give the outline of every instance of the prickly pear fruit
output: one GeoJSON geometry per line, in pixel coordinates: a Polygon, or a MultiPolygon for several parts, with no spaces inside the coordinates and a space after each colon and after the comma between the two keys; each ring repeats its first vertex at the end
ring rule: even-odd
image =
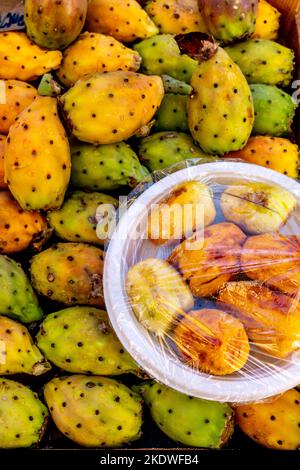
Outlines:
{"type": "Polygon", "coordinates": [[[232,42],[251,35],[255,31],[257,9],[258,5],[258,0],[237,0],[233,1],[223,0],[198,0],[199,8],[209,33],[213,35],[216,39],[225,43],[232,42]]]}
{"type": "Polygon", "coordinates": [[[0,80],[0,132],[4,134],[8,133],[11,126],[15,121],[17,117],[24,109],[30,105],[37,95],[37,90],[32,86],[24,82],[16,80],[0,80]]]}
{"type": "Polygon", "coordinates": [[[48,213],[48,219],[50,224],[54,229],[58,237],[64,240],[76,242],[77,241],[100,245],[103,245],[108,236],[109,226],[115,214],[119,202],[114,198],[104,194],[95,192],[91,193],[87,193],[82,191],[75,191],[69,195],[60,209],[48,213]],[[103,216],[102,222],[98,219],[103,216]]]}
{"type": "Polygon", "coordinates": [[[0,413],[1,417],[0,440],[0,448],[17,448],[30,447],[38,444],[42,438],[47,427],[48,415],[48,411],[46,407],[38,398],[37,394],[33,392],[27,387],[17,382],[6,379],[0,379],[0,413]]]}
{"type": "Polygon", "coordinates": [[[274,170],[293,178],[297,178],[299,169],[299,149],[297,145],[292,143],[290,140],[284,138],[263,136],[257,136],[249,139],[249,140],[245,148],[237,152],[233,152],[226,155],[226,157],[242,159],[248,162],[260,165],[274,170]]]}
{"type": "Polygon", "coordinates": [[[139,262],[130,268],[127,274],[126,281],[126,288],[129,301],[135,315],[145,328],[160,337],[165,336],[172,325],[177,316],[189,310],[193,307],[194,303],[193,297],[189,288],[185,283],[178,272],[171,266],[167,262],[160,259],[150,258],[139,262]]]}
{"type": "Polygon", "coordinates": [[[187,111],[187,105],[188,97],[185,95],[174,94],[168,93],[164,97],[160,107],[157,112],[155,116],[156,121],[155,126],[155,130],[162,131],[177,131],[188,132],[187,111]]]}
{"type": "Polygon", "coordinates": [[[184,95],[189,95],[192,91],[192,87],[188,84],[182,81],[174,79],[174,78],[167,75],[162,75],[161,77],[163,81],[164,87],[166,93],[170,93],[184,95]]]}
{"type": "Polygon", "coordinates": [[[101,249],[81,243],[59,243],[33,257],[30,268],[32,284],[39,293],[52,299],[63,303],[67,305],[80,304],[99,306],[103,306],[102,276],[104,255],[101,249]]]}
{"type": "Polygon", "coordinates": [[[4,166],[4,153],[6,138],[6,136],[2,135],[0,135],[0,188],[1,190],[9,188],[8,187],[8,186],[6,182],[5,183],[4,166]]]}
{"type": "Polygon", "coordinates": [[[140,163],[135,153],[128,144],[122,142],[115,144],[94,146],[87,144],[76,144],[71,146],[72,162],[72,175],[71,180],[74,187],[92,190],[110,190],[119,188],[119,187],[128,185],[133,187],[146,178],[149,173],[140,163]]]}
{"type": "Polygon", "coordinates": [[[25,33],[12,31],[8,32],[0,33],[0,79],[14,79],[28,81],[34,80],[48,71],[59,68],[62,58],[61,52],[44,50],[32,43],[25,33]]]}
{"type": "Polygon", "coordinates": [[[244,147],[248,140],[252,130],[254,119],[254,112],[250,89],[245,78],[240,70],[223,49],[219,48],[214,56],[198,65],[193,74],[191,82],[194,91],[188,102],[188,118],[190,131],[194,139],[204,151],[210,154],[217,154],[221,155],[230,151],[238,150],[244,147]]]}
{"type": "Polygon", "coordinates": [[[53,0],[25,0],[25,13],[24,17],[27,35],[33,41],[40,46],[51,50],[56,49],[61,49],[66,47],[75,40],[80,33],[84,25],[87,11],[87,0],[77,0],[59,1],[53,2],[53,0]]]}
{"type": "Polygon", "coordinates": [[[288,191],[276,185],[272,185],[258,182],[248,182],[244,182],[229,186],[222,195],[220,199],[220,205],[225,218],[229,221],[237,224],[248,233],[263,233],[277,231],[285,222],[296,207],[297,202],[294,196],[288,191]]]}
{"type": "Polygon", "coordinates": [[[172,338],[178,349],[182,357],[183,361],[188,363],[194,369],[199,370],[205,373],[220,376],[229,375],[239,370],[244,366],[248,359],[250,349],[247,335],[242,323],[237,319],[223,311],[214,309],[204,309],[190,312],[178,322],[173,334],[172,338]]]}
{"type": "Polygon", "coordinates": [[[235,409],[237,423],[240,428],[246,435],[259,444],[265,447],[278,450],[298,450],[300,445],[300,429],[299,425],[300,419],[300,392],[294,389],[292,389],[279,396],[271,398],[264,402],[238,406],[235,409]]]}
{"type": "Polygon", "coordinates": [[[1,290],[0,301],[0,310],[1,314],[9,316],[22,322],[23,323],[29,323],[40,320],[42,318],[43,314],[40,308],[39,308],[37,299],[28,279],[20,265],[10,258],[4,255],[0,255],[0,277],[2,285],[6,287],[1,290]]]}
{"type": "Polygon", "coordinates": [[[122,384],[112,379],[99,376],[94,376],[72,375],[74,376],[54,378],[46,384],[44,390],[45,399],[55,423],[59,430],[66,436],[80,445],[87,447],[118,447],[137,439],[141,436],[142,412],[141,397],[122,384]]]}
{"type": "Polygon", "coordinates": [[[211,157],[207,156],[200,148],[195,145],[192,138],[188,134],[173,132],[158,132],[160,133],[155,133],[141,140],[139,151],[139,155],[141,162],[151,170],[149,171],[154,171],[164,169],[174,164],[184,160],[196,158],[206,158],[211,159],[211,157]]]}
{"type": "Polygon", "coordinates": [[[10,129],[9,135],[5,147],[5,176],[11,192],[22,208],[26,210],[35,209],[54,209],[61,206],[70,176],[70,152],[68,140],[63,127],[57,115],[57,103],[55,98],[45,97],[38,97],[31,105],[22,112],[17,121],[10,129]]]}
{"type": "Polygon", "coordinates": [[[234,429],[234,423],[233,412],[228,404],[205,400],[185,395],[164,385],[153,382],[147,382],[136,388],[140,391],[149,408],[153,419],[160,429],[168,436],[175,441],[188,446],[215,448],[223,447],[229,441],[234,429]]]}
{"type": "Polygon", "coordinates": [[[294,54],[293,50],[283,46],[273,41],[261,39],[254,39],[244,42],[226,47],[225,49],[234,62],[238,65],[247,79],[248,83],[255,84],[275,85],[284,87],[289,85],[292,79],[294,70],[294,54]]]}
{"type": "Polygon", "coordinates": [[[193,73],[197,65],[197,61],[185,54],[181,54],[179,47],[175,39],[172,35],[162,34],[152,38],[146,39],[134,45],[134,49],[139,53],[142,58],[142,62],[141,71],[146,74],[150,75],[155,74],[159,75],[166,74],[178,80],[189,83],[193,73]]]}
{"type": "Polygon", "coordinates": [[[88,5],[86,27],[88,31],[92,32],[103,33],[114,37],[121,42],[132,42],[139,38],[141,39],[150,37],[158,33],[158,29],[146,12],[139,4],[136,0],[127,0],[125,3],[118,0],[89,0],[88,5]]]}
{"type": "Polygon", "coordinates": [[[27,329],[22,325],[4,316],[0,316],[0,374],[3,375],[22,373],[38,376],[48,371],[52,367],[45,359],[39,350],[34,344],[32,339],[27,329]]]}
{"type": "Polygon", "coordinates": [[[38,94],[41,96],[45,96],[56,97],[62,93],[62,87],[58,82],[54,80],[53,75],[50,73],[46,73],[48,74],[43,75],[38,87],[38,94]]]}
{"type": "Polygon", "coordinates": [[[245,234],[235,225],[230,223],[223,222],[214,225],[208,226],[200,236],[196,233],[191,237],[184,241],[173,250],[168,260],[171,264],[181,272],[184,280],[188,283],[193,294],[198,297],[209,297],[217,293],[223,283],[228,281],[240,271],[239,260],[241,252],[241,248],[246,238],[245,234]]]}
{"type": "Polygon", "coordinates": [[[274,86],[254,84],[250,86],[254,105],[255,115],[253,134],[256,134],[276,136],[289,135],[291,132],[291,127],[297,106],[297,104],[293,97],[274,86]]]}
{"type": "Polygon", "coordinates": [[[147,76],[131,72],[117,71],[104,74],[99,73],[78,81],[68,92],[61,97],[61,102],[73,135],[82,141],[97,144],[110,144],[125,140],[137,133],[150,122],[161,103],[164,95],[164,90],[161,78],[157,76],[147,76]]]}
{"type": "Polygon", "coordinates": [[[278,35],[280,24],[281,13],[273,6],[265,0],[259,0],[257,14],[256,23],[256,27],[253,36],[254,38],[274,40],[278,39],[278,35]]]}
{"type": "Polygon", "coordinates": [[[13,198],[9,191],[0,191],[0,218],[1,222],[0,231],[0,253],[8,254],[21,251],[31,246],[35,249],[39,249],[47,240],[50,237],[51,233],[45,217],[37,211],[25,212],[13,198]]]}
{"type": "Polygon", "coordinates": [[[77,306],[53,313],[47,316],[41,325],[39,333],[37,337],[38,346],[48,359],[63,370],[73,373],[103,375],[119,375],[125,373],[138,373],[139,369],[135,362],[125,350],[115,334],[109,322],[106,311],[96,309],[91,307],[79,307],[77,306]]]}
{"type": "Polygon", "coordinates": [[[158,27],[161,33],[176,34],[193,32],[197,31],[202,32],[207,32],[201,13],[199,12],[197,0],[169,0],[167,4],[164,0],[151,0],[147,3],[145,8],[151,18],[158,27]]]}
{"type": "Polygon", "coordinates": [[[206,185],[197,181],[188,181],[176,187],[162,200],[151,209],[148,219],[148,238],[157,245],[161,245],[171,240],[180,240],[191,235],[194,231],[212,223],[216,216],[216,212],[211,189],[206,185]]]}
{"type": "Polygon", "coordinates": [[[141,58],[138,53],[128,48],[112,37],[102,34],[85,32],[79,37],[77,41],[70,46],[64,51],[62,64],[57,74],[61,82],[68,87],[73,85],[77,80],[89,74],[100,72],[110,72],[119,70],[128,71],[137,71],[141,63],[141,58]]]}

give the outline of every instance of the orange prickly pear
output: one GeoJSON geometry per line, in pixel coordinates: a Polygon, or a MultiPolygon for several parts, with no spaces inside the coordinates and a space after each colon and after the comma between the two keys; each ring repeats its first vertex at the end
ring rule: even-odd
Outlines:
{"type": "Polygon", "coordinates": [[[37,91],[31,84],[16,80],[0,80],[0,132],[4,134],[8,133],[11,126],[15,121],[17,117],[26,107],[30,105],[37,95],[37,91]]]}

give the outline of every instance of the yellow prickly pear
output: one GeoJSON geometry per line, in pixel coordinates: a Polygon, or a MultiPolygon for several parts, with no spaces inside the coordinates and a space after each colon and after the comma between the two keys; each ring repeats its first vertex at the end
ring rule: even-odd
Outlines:
{"type": "Polygon", "coordinates": [[[254,32],[253,37],[257,38],[264,39],[276,40],[278,36],[278,31],[280,26],[280,22],[281,14],[278,10],[265,0],[260,0],[258,4],[258,8],[256,22],[256,27],[254,32]]]}
{"type": "Polygon", "coordinates": [[[37,95],[37,90],[29,84],[18,80],[0,80],[0,133],[7,134],[11,125],[15,122],[16,118],[26,107],[30,105],[37,95]]]}
{"type": "Polygon", "coordinates": [[[61,206],[70,176],[70,152],[68,140],[57,113],[57,102],[55,98],[45,97],[38,97],[32,104],[21,113],[18,120],[11,128],[5,146],[5,174],[6,180],[13,195],[23,209],[27,210],[34,209],[54,209],[61,206]]]}

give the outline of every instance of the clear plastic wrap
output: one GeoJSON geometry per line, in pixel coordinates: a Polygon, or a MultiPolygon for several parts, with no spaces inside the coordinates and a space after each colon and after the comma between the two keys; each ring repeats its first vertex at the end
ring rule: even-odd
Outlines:
{"type": "Polygon", "coordinates": [[[166,170],[153,173],[150,179],[136,188],[121,207],[119,220],[108,244],[104,275],[105,300],[113,327],[125,347],[150,376],[188,395],[225,402],[243,402],[258,401],[285,391],[300,384],[300,183],[266,168],[227,159],[212,161],[197,159],[183,162],[166,170]]]}

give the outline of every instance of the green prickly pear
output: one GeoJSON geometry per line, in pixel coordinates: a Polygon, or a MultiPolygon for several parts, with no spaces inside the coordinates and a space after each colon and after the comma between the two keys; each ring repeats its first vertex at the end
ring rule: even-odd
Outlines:
{"type": "Polygon", "coordinates": [[[37,394],[32,391],[27,387],[14,381],[6,379],[0,379],[0,414],[1,418],[0,435],[0,448],[4,448],[9,449],[29,447],[37,445],[41,440],[46,430],[48,419],[48,411],[46,407],[38,398],[37,394]]]}
{"type": "Polygon", "coordinates": [[[152,75],[153,74],[161,75],[166,74],[178,80],[189,83],[193,73],[197,66],[197,61],[185,54],[181,54],[179,47],[174,37],[168,34],[161,34],[152,38],[146,39],[134,45],[134,49],[139,53],[142,58],[142,64],[141,71],[146,74],[152,75]]]}
{"type": "Polygon", "coordinates": [[[209,59],[199,64],[193,74],[191,84],[194,90],[188,102],[188,118],[190,131],[194,139],[206,153],[222,155],[233,150],[238,150],[246,145],[252,130],[254,119],[254,111],[250,88],[245,78],[237,65],[231,59],[225,51],[219,47],[216,53],[209,59]]]}
{"type": "Polygon", "coordinates": [[[134,388],[140,391],[146,403],[150,409],[152,417],[161,430],[172,439],[185,445],[190,446],[210,448],[219,448],[225,445],[232,435],[234,428],[233,412],[229,405],[212,401],[208,401],[185,395],[161,384],[153,382],[148,382],[134,388]]]}
{"type": "Polygon", "coordinates": [[[52,74],[50,73],[46,73],[42,78],[39,84],[38,90],[38,94],[41,96],[56,97],[62,93],[62,88],[54,79],[52,74]]]}
{"type": "Polygon", "coordinates": [[[97,191],[117,189],[122,186],[127,185],[133,187],[147,177],[149,173],[140,163],[135,153],[128,144],[121,142],[116,144],[94,146],[87,144],[75,144],[71,146],[72,162],[72,172],[71,181],[74,187],[97,191]]]}
{"type": "Polygon", "coordinates": [[[183,95],[187,95],[191,94],[192,90],[192,87],[188,84],[184,82],[167,75],[162,75],[161,77],[163,81],[164,87],[166,93],[170,93],[183,95]]]}
{"type": "Polygon", "coordinates": [[[20,265],[10,258],[4,255],[0,255],[0,274],[1,284],[3,287],[0,294],[0,311],[2,315],[6,315],[22,322],[23,323],[32,323],[30,322],[41,320],[43,314],[38,304],[38,301],[26,275],[20,265]]]}
{"type": "Polygon", "coordinates": [[[80,33],[84,25],[87,11],[87,0],[69,0],[65,1],[41,0],[25,0],[25,13],[24,18],[28,37],[37,44],[48,49],[60,49],[66,47],[75,40],[80,33]]]}
{"type": "Polygon", "coordinates": [[[184,95],[168,93],[164,97],[160,107],[157,112],[155,116],[156,122],[154,128],[158,131],[176,131],[189,132],[187,114],[187,105],[188,97],[184,95]]]}
{"type": "Polygon", "coordinates": [[[293,50],[283,46],[271,40],[259,39],[254,39],[226,47],[225,49],[234,62],[238,65],[246,77],[248,82],[252,84],[260,84],[275,85],[285,87],[289,85],[293,77],[295,55],[293,50]]]}
{"type": "Polygon", "coordinates": [[[141,436],[142,414],[141,397],[122,384],[112,379],[99,376],[92,376],[72,375],[74,376],[55,378],[46,384],[44,390],[45,399],[55,423],[59,430],[67,437],[83,447],[118,447],[135,440],[141,436]]]}
{"type": "Polygon", "coordinates": [[[200,158],[212,159],[212,157],[207,155],[198,147],[194,143],[190,135],[182,133],[172,132],[157,132],[141,140],[141,143],[139,149],[139,155],[140,159],[151,172],[153,171],[165,169],[174,164],[187,159],[200,158]]]}
{"type": "Polygon", "coordinates": [[[36,376],[40,375],[48,371],[52,367],[45,359],[37,347],[35,346],[27,328],[19,323],[4,316],[0,316],[0,374],[5,375],[21,373],[24,373],[36,376]]]}
{"type": "Polygon", "coordinates": [[[49,298],[63,303],[67,305],[80,304],[99,306],[103,306],[103,292],[102,283],[103,263],[104,255],[101,249],[81,243],[59,243],[36,255],[32,258],[30,271],[32,283],[37,292],[49,298]]]}
{"type": "Polygon", "coordinates": [[[108,375],[119,375],[125,373],[140,373],[138,367],[134,361],[124,349],[114,332],[109,322],[106,311],[96,309],[91,307],[78,307],[73,307],[53,313],[47,316],[41,325],[37,340],[38,346],[48,359],[58,367],[68,372],[83,374],[108,375]]]}
{"type": "Polygon", "coordinates": [[[254,121],[253,134],[258,135],[284,136],[291,134],[291,127],[297,106],[296,101],[287,93],[274,86],[255,84],[250,86],[251,91],[254,104],[255,117],[254,121]]]}
{"type": "Polygon", "coordinates": [[[57,113],[57,103],[55,98],[47,97],[37,97],[33,103],[21,113],[16,123],[11,127],[5,146],[5,176],[11,192],[24,210],[39,209],[47,210],[61,207],[70,177],[70,152],[68,140],[57,113]]]}
{"type": "Polygon", "coordinates": [[[157,76],[148,76],[128,71],[117,71],[104,74],[98,73],[77,81],[75,85],[60,98],[63,110],[67,118],[67,122],[74,136],[82,141],[94,144],[109,144],[119,142],[139,133],[141,129],[148,125],[161,103],[164,93],[162,79],[157,76]]]}
{"type": "Polygon", "coordinates": [[[48,213],[48,219],[51,226],[54,229],[57,236],[64,240],[76,242],[77,241],[100,245],[103,245],[107,238],[109,230],[109,225],[113,220],[118,203],[116,199],[110,196],[96,192],[88,193],[81,191],[75,191],[69,195],[60,209],[48,213]],[[103,216],[103,220],[99,222],[99,216],[103,216]]]}

